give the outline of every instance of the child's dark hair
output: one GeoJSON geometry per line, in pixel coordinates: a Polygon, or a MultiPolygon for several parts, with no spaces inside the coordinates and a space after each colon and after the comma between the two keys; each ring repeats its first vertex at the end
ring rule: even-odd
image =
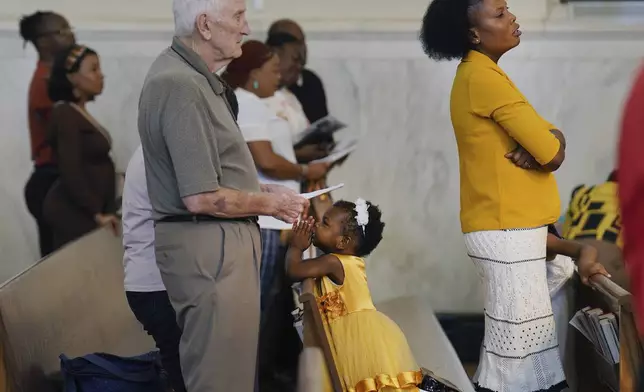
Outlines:
{"type": "Polygon", "coordinates": [[[379,207],[367,201],[368,208],[369,220],[363,231],[356,219],[357,215],[356,204],[348,201],[338,201],[333,206],[346,211],[349,216],[345,229],[345,235],[350,235],[358,240],[358,244],[356,251],[356,256],[361,257],[369,255],[378,245],[382,241],[385,224],[382,220],[382,214],[379,207]]]}
{"type": "Polygon", "coordinates": [[[21,36],[25,42],[30,42],[36,46],[36,40],[40,37],[45,20],[49,17],[56,15],[56,14],[50,11],[38,11],[34,13],[22,17],[19,23],[19,31],[21,36]]]}

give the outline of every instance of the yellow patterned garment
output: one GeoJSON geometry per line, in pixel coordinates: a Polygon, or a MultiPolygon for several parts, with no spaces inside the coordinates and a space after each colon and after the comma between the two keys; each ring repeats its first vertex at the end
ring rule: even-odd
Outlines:
{"type": "Polygon", "coordinates": [[[376,310],[373,304],[367,282],[364,259],[352,256],[334,255],[339,258],[344,268],[345,276],[343,285],[337,285],[327,277],[318,280],[315,294],[344,390],[348,392],[387,392],[402,391],[407,392],[418,391],[417,385],[422,381],[422,375],[404,335],[398,326],[389,318],[376,310]]]}
{"type": "Polygon", "coordinates": [[[592,239],[613,243],[622,247],[621,222],[619,214],[617,192],[617,184],[613,182],[607,182],[599,185],[591,186],[582,185],[574,190],[565,219],[563,230],[563,237],[569,240],[592,239]]]}

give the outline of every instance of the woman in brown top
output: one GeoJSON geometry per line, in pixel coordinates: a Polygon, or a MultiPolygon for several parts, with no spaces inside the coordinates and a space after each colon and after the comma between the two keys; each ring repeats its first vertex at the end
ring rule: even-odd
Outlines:
{"type": "Polygon", "coordinates": [[[105,129],[87,112],[85,104],[101,93],[103,88],[103,77],[98,56],[94,51],[84,46],[75,45],[59,54],[54,63],[49,84],[49,95],[51,100],[56,102],[50,121],[49,138],[59,165],[60,177],[46,196],[43,208],[45,218],[54,230],[54,248],[57,249],[101,226],[109,225],[115,232],[119,221],[114,214],[116,210],[115,199],[115,169],[109,154],[111,146],[111,138],[105,129]]]}

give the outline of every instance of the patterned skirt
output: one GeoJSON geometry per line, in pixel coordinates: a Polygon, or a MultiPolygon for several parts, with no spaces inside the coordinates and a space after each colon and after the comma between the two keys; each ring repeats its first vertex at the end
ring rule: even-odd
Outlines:
{"type": "Polygon", "coordinates": [[[559,354],[556,327],[551,305],[546,274],[546,251],[547,227],[542,228],[475,232],[464,235],[468,253],[480,272],[485,286],[485,335],[479,365],[474,380],[478,391],[509,392],[563,391],[567,386],[559,354]]]}

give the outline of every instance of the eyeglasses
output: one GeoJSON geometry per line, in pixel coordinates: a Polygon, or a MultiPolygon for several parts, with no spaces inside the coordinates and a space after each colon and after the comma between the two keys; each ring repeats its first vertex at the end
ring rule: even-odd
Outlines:
{"type": "Polygon", "coordinates": [[[47,31],[42,32],[36,37],[39,38],[49,36],[57,35],[62,36],[70,36],[74,34],[73,30],[71,27],[62,28],[62,29],[47,31]]]}

